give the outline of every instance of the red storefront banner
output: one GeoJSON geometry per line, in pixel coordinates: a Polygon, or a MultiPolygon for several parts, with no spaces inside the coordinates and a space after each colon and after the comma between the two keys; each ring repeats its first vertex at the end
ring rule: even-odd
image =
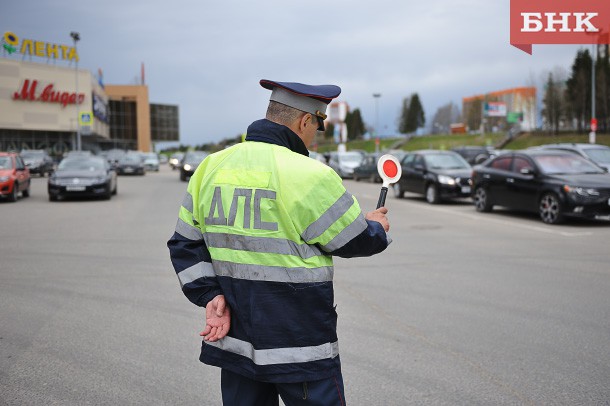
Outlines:
{"type": "Polygon", "coordinates": [[[532,44],[610,44],[610,0],[510,0],[510,44],[532,55],[532,44]]]}

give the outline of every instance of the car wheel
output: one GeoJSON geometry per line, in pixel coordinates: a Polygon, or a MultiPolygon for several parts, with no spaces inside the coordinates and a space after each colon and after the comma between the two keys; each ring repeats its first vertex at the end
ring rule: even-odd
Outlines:
{"type": "Polygon", "coordinates": [[[186,175],[185,173],[181,171],[180,176],[180,180],[182,181],[186,181],[186,175]]]}
{"type": "Polygon", "coordinates": [[[31,180],[28,180],[28,184],[26,189],[22,191],[22,197],[26,198],[30,196],[30,192],[31,180]]]}
{"type": "Polygon", "coordinates": [[[19,188],[19,184],[15,181],[13,185],[13,189],[11,193],[8,198],[9,201],[12,202],[16,202],[18,199],[19,188]]]}
{"type": "Polygon", "coordinates": [[[58,196],[49,194],[49,201],[54,202],[58,201],[58,196]]]}
{"type": "Polygon", "coordinates": [[[393,191],[396,198],[403,198],[405,192],[400,185],[400,183],[394,183],[392,186],[393,191]]]}
{"type": "Polygon", "coordinates": [[[427,186],[426,191],[425,198],[426,196],[426,201],[431,204],[438,204],[440,201],[440,197],[439,195],[437,186],[432,183],[427,186]]]}
{"type": "Polygon", "coordinates": [[[360,179],[355,173],[353,176],[353,180],[358,182],[360,179]]]}
{"type": "Polygon", "coordinates": [[[489,212],[493,209],[493,205],[490,203],[487,191],[485,188],[480,186],[476,188],[473,199],[474,204],[477,211],[482,212],[489,212]]]}
{"type": "Polygon", "coordinates": [[[547,224],[557,224],[561,223],[564,219],[562,212],[561,202],[560,202],[558,197],[553,193],[547,193],[542,196],[539,205],[539,214],[542,221],[547,224]]]}

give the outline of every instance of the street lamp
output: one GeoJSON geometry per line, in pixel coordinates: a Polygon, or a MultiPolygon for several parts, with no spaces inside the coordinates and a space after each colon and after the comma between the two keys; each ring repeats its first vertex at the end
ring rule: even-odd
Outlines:
{"type": "Polygon", "coordinates": [[[591,119],[591,131],[589,135],[589,143],[594,144],[596,143],[596,105],[595,105],[596,69],[595,65],[596,63],[597,44],[595,42],[593,45],[592,60],[592,74],[591,72],[592,87],[591,91],[592,97],[591,106],[592,104],[591,119]]]}
{"type": "Polygon", "coordinates": [[[75,76],[76,112],[76,137],[77,135],[76,144],[77,142],[76,148],[79,152],[81,149],[81,136],[79,124],[79,115],[78,88],[78,57],[76,51],[76,43],[80,40],[80,36],[78,32],[70,32],[70,36],[72,37],[74,44],[74,51],[76,56],[75,61],[75,76]]]}
{"type": "Polygon", "coordinates": [[[375,112],[376,116],[375,131],[375,138],[376,152],[379,152],[379,119],[378,102],[381,95],[380,93],[374,93],[373,96],[375,99],[375,112]]]}

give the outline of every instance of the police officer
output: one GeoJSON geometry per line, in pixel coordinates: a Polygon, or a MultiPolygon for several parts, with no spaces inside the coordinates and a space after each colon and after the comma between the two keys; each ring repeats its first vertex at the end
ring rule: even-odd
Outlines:
{"type": "Polygon", "coordinates": [[[248,126],[245,142],[209,156],[201,163],[191,178],[180,210],[175,232],[168,242],[171,259],[184,293],[191,302],[207,309],[200,361],[221,368],[222,397],[224,405],[278,405],[280,395],[285,405],[345,405],[345,401],[336,328],[337,319],[333,290],[333,256],[346,257],[371,256],[384,250],[389,243],[387,209],[383,208],[364,214],[355,198],[345,190],[342,181],[330,167],[308,157],[308,148],[318,131],[323,131],[327,105],[340,94],[341,89],[333,85],[314,86],[296,83],[261,80],[260,85],[272,91],[266,117],[248,126]]]}

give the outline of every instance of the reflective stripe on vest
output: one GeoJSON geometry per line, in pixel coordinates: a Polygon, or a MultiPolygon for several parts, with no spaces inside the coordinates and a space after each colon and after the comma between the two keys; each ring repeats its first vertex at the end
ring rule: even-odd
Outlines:
{"type": "Polygon", "coordinates": [[[203,277],[215,277],[214,269],[211,263],[206,262],[202,261],[178,273],[177,275],[182,286],[203,277]]]}
{"type": "Polygon", "coordinates": [[[347,212],[352,206],[354,202],[351,194],[346,192],[321,216],[302,233],[302,237],[305,241],[309,241],[323,234],[327,229],[347,212]]]}
{"type": "Polygon", "coordinates": [[[339,353],[338,342],[321,344],[317,346],[301,347],[280,348],[260,350],[255,349],[251,343],[227,336],[217,342],[206,342],[206,344],[229,352],[241,355],[251,360],[255,365],[270,365],[279,364],[302,363],[335,358],[339,353]]]}
{"type": "Polygon", "coordinates": [[[195,226],[189,224],[180,218],[179,218],[176,225],[175,231],[182,236],[186,238],[194,241],[201,240],[203,237],[201,231],[195,226]]]}
{"type": "Polygon", "coordinates": [[[279,266],[271,266],[248,264],[243,264],[225,261],[221,261],[213,259],[213,265],[214,271],[217,276],[223,276],[238,279],[254,281],[280,282],[289,283],[313,283],[328,282],[333,280],[334,271],[332,266],[327,266],[315,268],[290,268],[279,266]]]}
{"type": "Polygon", "coordinates": [[[187,192],[184,197],[183,201],[181,205],[191,213],[193,212],[193,199],[191,194],[187,192]]]}
{"type": "Polygon", "coordinates": [[[253,251],[298,256],[305,259],[316,256],[325,255],[320,249],[315,246],[306,244],[301,244],[285,239],[249,236],[224,233],[206,233],[205,236],[206,245],[210,248],[227,248],[237,250],[253,251]]]}

